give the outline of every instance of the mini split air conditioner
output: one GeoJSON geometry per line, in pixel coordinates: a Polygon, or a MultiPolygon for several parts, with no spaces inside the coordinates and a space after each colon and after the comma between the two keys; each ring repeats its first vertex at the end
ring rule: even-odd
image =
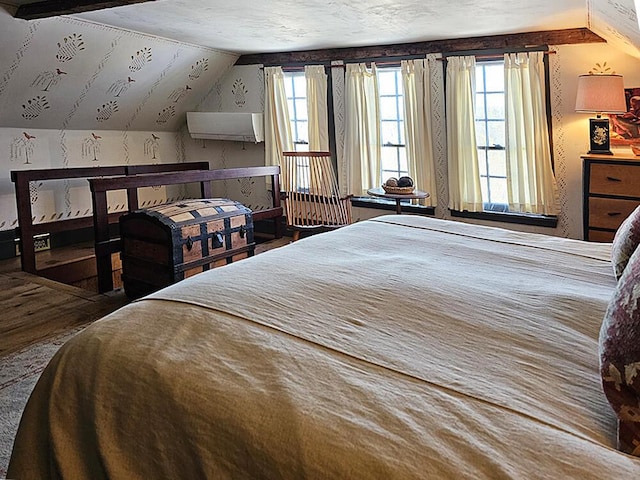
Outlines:
{"type": "Polygon", "coordinates": [[[221,140],[252,142],[256,143],[264,141],[263,122],[263,113],[229,112],[187,112],[187,124],[189,132],[192,138],[200,139],[221,140]]]}

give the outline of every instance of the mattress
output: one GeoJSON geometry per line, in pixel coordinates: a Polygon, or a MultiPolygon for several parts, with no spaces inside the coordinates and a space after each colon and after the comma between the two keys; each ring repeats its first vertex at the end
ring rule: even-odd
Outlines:
{"type": "Polygon", "coordinates": [[[7,475],[17,478],[208,478],[359,479],[640,478],[640,459],[616,451],[616,418],[602,391],[598,365],[598,331],[616,283],[610,261],[610,244],[600,244],[407,215],[391,215],[368,220],[313,237],[189,278],[137,301],[96,322],[63,346],[44,372],[26,406],[7,475]]]}

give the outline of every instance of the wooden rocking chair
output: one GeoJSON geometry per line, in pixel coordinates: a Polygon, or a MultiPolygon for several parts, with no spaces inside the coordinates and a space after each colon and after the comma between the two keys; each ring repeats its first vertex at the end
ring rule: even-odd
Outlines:
{"type": "Polygon", "coordinates": [[[344,197],[340,197],[335,173],[329,152],[283,152],[283,162],[281,175],[282,187],[282,198],[286,217],[287,227],[293,230],[293,241],[297,240],[300,236],[301,231],[326,230],[337,228],[351,223],[351,195],[344,197]]]}

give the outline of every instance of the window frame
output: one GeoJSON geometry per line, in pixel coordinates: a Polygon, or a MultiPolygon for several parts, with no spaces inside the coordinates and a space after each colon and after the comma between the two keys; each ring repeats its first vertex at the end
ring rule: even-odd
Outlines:
{"type": "MultiPolygon", "coordinates": [[[[304,70],[297,69],[295,70],[283,70],[285,81],[285,87],[286,97],[289,113],[290,126],[292,130],[292,141],[296,151],[309,150],[309,144],[308,140],[299,140],[299,132],[300,124],[303,123],[308,128],[308,108],[307,111],[307,119],[303,121],[298,119],[297,112],[297,101],[303,100],[307,102],[306,87],[306,80],[304,70]],[[295,87],[296,85],[295,77],[301,77],[305,82],[304,96],[300,96],[295,87]],[[289,97],[289,87],[293,96],[289,97]],[[288,107],[291,101],[292,108],[288,107]]],[[[307,131],[306,136],[308,136],[308,129],[307,131]]]]}
{"type": "MultiPolygon", "coordinates": [[[[530,225],[553,228],[557,227],[558,220],[557,216],[494,210],[484,210],[480,212],[459,211],[448,208],[451,216],[458,217],[530,225]]],[[[475,56],[477,61],[488,61],[492,59],[498,60],[508,53],[533,52],[538,51],[549,52],[549,45],[542,45],[530,48],[514,48],[498,49],[443,52],[443,68],[445,83],[445,92],[447,87],[446,82],[446,57],[471,55],[475,56]]],[[[555,173],[551,100],[549,55],[545,54],[543,58],[545,77],[545,104],[547,120],[548,138],[549,138],[551,166],[555,173]]]]}
{"type": "Polygon", "coordinates": [[[406,142],[404,128],[405,119],[404,104],[404,88],[402,82],[402,74],[400,65],[383,65],[377,67],[378,79],[380,85],[380,72],[388,73],[393,72],[394,76],[394,80],[393,93],[383,93],[379,92],[378,99],[380,106],[380,127],[381,169],[380,174],[383,181],[390,177],[398,178],[410,174],[408,167],[408,161],[406,151],[406,142]],[[395,114],[394,118],[384,118],[382,111],[382,99],[393,99],[395,114]],[[384,169],[384,155],[385,149],[394,149],[396,170],[384,169]],[[390,141],[384,142],[383,133],[385,130],[385,124],[394,124],[395,134],[399,142],[395,143],[390,141]],[[403,156],[405,165],[407,169],[402,168],[403,156]]]}

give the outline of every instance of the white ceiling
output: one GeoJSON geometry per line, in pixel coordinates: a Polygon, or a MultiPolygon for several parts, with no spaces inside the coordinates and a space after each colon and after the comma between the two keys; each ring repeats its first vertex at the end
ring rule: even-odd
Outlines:
{"type": "Polygon", "coordinates": [[[235,0],[156,0],[156,1],[75,15],[76,17],[182,41],[240,53],[259,53],[392,44],[532,31],[584,27],[587,22],[585,0],[461,0],[453,2],[438,0],[235,0]]]}
{"type": "MultiPolygon", "coordinates": [[[[237,53],[261,53],[392,44],[585,27],[634,51],[629,53],[639,56],[640,39],[633,0],[459,0],[453,1],[429,0],[245,0],[158,0],[72,15],[76,18],[179,41],[237,53]]],[[[0,4],[20,5],[34,0],[0,0],[0,4]]]]}

